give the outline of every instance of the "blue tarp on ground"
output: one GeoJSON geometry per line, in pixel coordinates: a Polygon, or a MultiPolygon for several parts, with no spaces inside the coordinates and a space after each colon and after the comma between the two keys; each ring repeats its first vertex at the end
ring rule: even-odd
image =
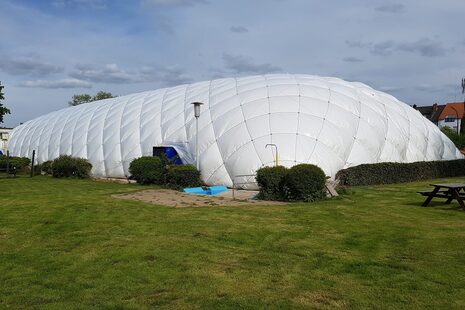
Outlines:
{"type": "Polygon", "coordinates": [[[184,192],[193,194],[212,195],[216,195],[220,193],[228,191],[226,190],[228,189],[224,186],[210,186],[212,187],[208,187],[204,188],[202,187],[184,188],[184,192]]]}

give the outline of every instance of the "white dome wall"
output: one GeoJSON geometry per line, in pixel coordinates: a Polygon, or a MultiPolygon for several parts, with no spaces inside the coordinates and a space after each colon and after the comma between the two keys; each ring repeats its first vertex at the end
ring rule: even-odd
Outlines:
{"type": "Polygon", "coordinates": [[[204,103],[199,121],[199,137],[200,165],[203,179],[209,184],[232,185],[232,178],[237,175],[254,174],[258,168],[275,164],[272,149],[264,149],[267,143],[276,143],[279,149],[279,164],[287,166],[303,163],[312,163],[321,167],[327,175],[334,176],[340,169],[364,163],[389,162],[406,162],[463,158],[452,142],[433,124],[423,117],[420,113],[389,95],[375,90],[361,83],[351,83],[335,78],[325,78],[307,75],[283,75],[279,74],[215,80],[146,92],[94,102],[53,112],[30,121],[14,129],[8,147],[12,155],[32,157],[32,149],[36,149],[38,163],[56,158],[61,154],[87,158],[93,165],[92,173],[97,176],[116,177],[127,177],[130,162],[135,158],[152,154],[152,147],[173,145],[186,151],[182,158],[191,163],[195,152],[195,122],[191,102],[199,101],[204,103]]]}

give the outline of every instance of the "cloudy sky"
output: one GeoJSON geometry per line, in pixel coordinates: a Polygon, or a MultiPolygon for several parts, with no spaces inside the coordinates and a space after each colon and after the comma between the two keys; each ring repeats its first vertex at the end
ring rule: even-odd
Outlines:
{"type": "Polygon", "coordinates": [[[302,73],[338,77],[352,81],[361,81],[375,88],[390,93],[406,103],[424,105],[463,99],[459,82],[465,75],[465,31],[463,25],[465,0],[407,0],[403,1],[359,0],[79,0],[0,0],[0,80],[5,87],[6,99],[4,103],[13,113],[6,117],[4,125],[13,126],[45,113],[66,107],[73,94],[89,93],[93,95],[101,89],[119,95],[215,78],[270,73],[302,73]]]}

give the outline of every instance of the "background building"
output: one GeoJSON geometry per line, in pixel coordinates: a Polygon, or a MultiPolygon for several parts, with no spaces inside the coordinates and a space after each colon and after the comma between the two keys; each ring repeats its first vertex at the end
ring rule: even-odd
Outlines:
{"type": "Polygon", "coordinates": [[[419,111],[424,117],[428,119],[435,124],[440,128],[446,127],[446,126],[456,131],[460,132],[461,128],[461,122],[464,116],[465,104],[464,102],[453,102],[451,103],[447,103],[444,105],[439,105],[436,103],[431,106],[421,106],[413,105],[413,108],[419,111]]]}
{"type": "Polygon", "coordinates": [[[11,128],[0,128],[0,153],[2,154],[6,154],[7,143],[9,139],[10,134],[13,129],[11,128]]]}
{"type": "Polygon", "coordinates": [[[413,105],[413,108],[417,110],[425,117],[435,124],[438,125],[439,121],[439,117],[441,114],[446,105],[439,105],[436,103],[431,106],[421,106],[413,105]]]}
{"type": "Polygon", "coordinates": [[[464,116],[464,102],[456,102],[454,103],[447,103],[441,113],[438,120],[438,124],[439,128],[443,128],[443,127],[447,126],[460,133],[461,127],[461,122],[464,116]]]}

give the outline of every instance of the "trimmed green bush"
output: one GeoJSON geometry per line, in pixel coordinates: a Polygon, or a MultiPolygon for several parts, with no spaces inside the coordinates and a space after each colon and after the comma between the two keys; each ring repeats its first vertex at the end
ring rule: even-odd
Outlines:
{"type": "Polygon", "coordinates": [[[41,172],[43,172],[43,173],[51,175],[52,173],[52,161],[46,161],[41,164],[41,172]]]}
{"type": "MultiPolygon", "coordinates": [[[[10,168],[15,167],[16,167],[17,171],[24,171],[30,165],[31,161],[29,158],[25,157],[10,157],[9,162],[9,164],[10,168]]],[[[7,168],[7,160],[6,155],[0,155],[0,167],[2,170],[7,168]]]]}
{"type": "Polygon", "coordinates": [[[439,178],[465,176],[465,159],[460,160],[438,161],[419,162],[407,163],[390,163],[364,164],[341,170],[337,173],[336,177],[340,182],[341,185],[353,186],[366,185],[387,184],[409,182],[432,179],[439,178]]]}
{"type": "Polygon", "coordinates": [[[159,157],[145,156],[138,158],[134,159],[130,164],[129,171],[136,181],[141,184],[162,184],[164,181],[164,175],[166,167],[163,162],[159,157]]]}
{"type": "Polygon", "coordinates": [[[66,177],[89,178],[92,166],[86,159],[72,157],[68,155],[61,155],[54,160],[51,165],[52,176],[57,178],[66,177]]]}
{"type": "Polygon", "coordinates": [[[256,180],[258,184],[259,188],[259,192],[257,196],[258,199],[267,200],[286,200],[286,191],[284,183],[288,168],[281,166],[275,167],[264,167],[257,170],[256,180]]]}
{"type": "Polygon", "coordinates": [[[42,172],[42,164],[35,164],[34,167],[34,174],[36,175],[40,175],[42,172]]]}
{"type": "Polygon", "coordinates": [[[202,182],[200,178],[200,172],[192,165],[175,165],[169,167],[166,172],[165,177],[165,182],[168,187],[176,189],[180,189],[186,187],[192,187],[201,186],[202,182]]]}
{"type": "Polygon", "coordinates": [[[293,166],[289,169],[285,177],[285,185],[287,192],[287,197],[289,200],[306,201],[306,202],[319,200],[325,197],[325,190],[326,176],[322,169],[317,166],[310,164],[301,164],[293,166]]]}

